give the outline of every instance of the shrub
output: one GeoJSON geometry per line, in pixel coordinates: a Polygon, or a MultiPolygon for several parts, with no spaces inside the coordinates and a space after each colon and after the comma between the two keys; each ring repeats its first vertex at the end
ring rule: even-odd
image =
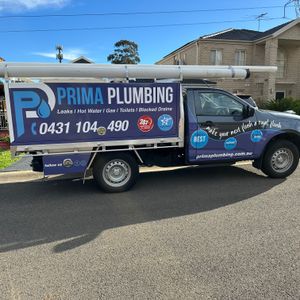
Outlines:
{"type": "Polygon", "coordinates": [[[296,112],[296,114],[300,115],[300,100],[295,100],[292,98],[283,98],[285,99],[275,100],[271,100],[269,101],[265,104],[260,107],[262,108],[270,110],[279,111],[283,112],[288,110],[292,110],[296,112]]]}
{"type": "Polygon", "coordinates": [[[296,100],[294,104],[294,108],[292,109],[297,113],[295,114],[300,115],[300,100],[296,100]]]}
{"type": "Polygon", "coordinates": [[[0,136],[0,141],[3,142],[10,143],[10,137],[8,136],[2,136],[1,138],[0,136]]]}

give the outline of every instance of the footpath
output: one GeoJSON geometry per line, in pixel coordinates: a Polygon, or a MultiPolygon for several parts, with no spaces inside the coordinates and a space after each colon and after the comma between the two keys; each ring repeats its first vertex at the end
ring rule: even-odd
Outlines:
{"type": "Polygon", "coordinates": [[[30,157],[21,157],[18,161],[12,164],[8,167],[0,170],[0,184],[6,183],[17,182],[22,182],[41,179],[44,177],[42,173],[34,172],[32,170],[31,166],[30,166],[32,158],[30,157]]]}

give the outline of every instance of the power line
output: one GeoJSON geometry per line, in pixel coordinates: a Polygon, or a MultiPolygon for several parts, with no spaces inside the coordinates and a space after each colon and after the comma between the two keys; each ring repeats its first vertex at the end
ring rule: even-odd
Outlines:
{"type": "Polygon", "coordinates": [[[289,0],[284,6],[284,18],[286,15],[286,7],[287,7],[291,4],[293,3],[294,5],[296,16],[298,19],[300,15],[300,1],[298,0],[289,0]]]}
{"type": "MultiPolygon", "coordinates": [[[[248,20],[243,19],[241,20],[234,20],[216,21],[206,22],[184,23],[180,23],[158,24],[148,25],[126,26],[104,27],[83,27],[73,28],[75,27],[67,28],[48,28],[42,29],[44,28],[36,29],[18,29],[4,30],[0,30],[0,33],[17,33],[50,32],[73,31],[90,31],[105,30],[128,29],[154,28],[172,27],[185,26],[204,25],[224,23],[248,22],[256,22],[257,20],[250,19],[248,20]]],[[[271,18],[263,19],[266,21],[283,19],[283,17],[279,17],[275,18],[271,18]]]]}
{"type": "Polygon", "coordinates": [[[256,20],[258,20],[258,31],[260,31],[260,28],[261,20],[265,19],[263,18],[269,13],[263,13],[259,15],[256,17],[256,20]]]}
{"type": "Polygon", "coordinates": [[[252,10],[261,9],[265,9],[282,8],[282,6],[263,6],[261,7],[255,7],[233,8],[227,8],[205,9],[184,10],[164,11],[146,11],[126,12],[122,12],[100,13],[85,13],[63,14],[52,14],[30,15],[0,15],[0,19],[21,18],[34,18],[57,17],[70,17],[93,16],[117,16],[140,15],[144,15],[167,14],[188,13],[207,12],[211,12],[234,11],[252,10]]]}

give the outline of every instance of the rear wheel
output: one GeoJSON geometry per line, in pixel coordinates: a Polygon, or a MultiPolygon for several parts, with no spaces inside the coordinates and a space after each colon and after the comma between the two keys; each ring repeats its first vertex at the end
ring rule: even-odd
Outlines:
{"type": "Polygon", "coordinates": [[[299,159],[299,151],[295,144],[289,141],[285,140],[279,140],[271,144],[265,153],[262,165],[262,171],[270,177],[275,178],[284,178],[288,176],[294,172],[298,165],[299,159]]]}
{"type": "Polygon", "coordinates": [[[131,188],[135,182],[138,175],[139,171],[138,165],[136,161],[130,154],[124,153],[117,153],[111,154],[101,154],[96,160],[93,167],[93,175],[95,180],[101,189],[107,192],[122,192],[127,190],[131,188]]]}

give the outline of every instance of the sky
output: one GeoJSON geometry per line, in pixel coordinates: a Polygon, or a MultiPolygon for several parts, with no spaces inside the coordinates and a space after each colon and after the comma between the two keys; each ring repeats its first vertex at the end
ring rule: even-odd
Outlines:
{"type": "Polygon", "coordinates": [[[154,63],[172,51],[190,41],[204,35],[231,28],[258,30],[258,22],[256,18],[259,14],[268,13],[260,22],[260,30],[263,31],[296,18],[295,10],[293,6],[286,8],[286,16],[284,20],[284,6],[289,0],[254,0],[250,1],[230,0],[217,0],[213,1],[193,0],[186,1],[178,0],[167,1],[159,0],[117,0],[111,1],[91,0],[0,0],[0,54],[6,61],[29,62],[57,62],[55,58],[55,48],[57,44],[63,45],[64,63],[83,55],[97,63],[107,63],[107,56],[114,51],[114,43],[122,39],[132,40],[138,44],[141,63],[148,64],[154,63]],[[73,14],[90,14],[83,16],[66,16],[73,14]],[[44,30],[48,31],[29,31],[32,30],[44,30]],[[60,31],[67,28],[72,30],[60,31]]]}

